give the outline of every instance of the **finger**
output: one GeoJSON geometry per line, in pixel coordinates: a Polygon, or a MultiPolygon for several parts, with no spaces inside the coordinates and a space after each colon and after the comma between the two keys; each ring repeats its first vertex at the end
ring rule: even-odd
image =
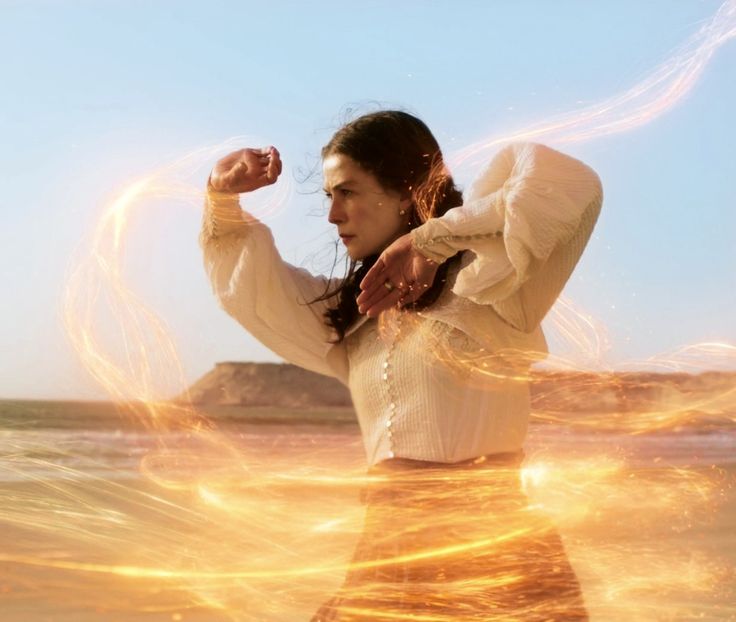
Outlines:
{"type": "MultiPolygon", "coordinates": [[[[383,290],[389,291],[394,288],[405,289],[407,281],[401,273],[390,272],[387,266],[379,269],[368,282],[368,286],[356,299],[359,305],[370,305],[374,300],[382,298],[387,293],[383,290]],[[385,287],[388,282],[393,288],[385,287]]],[[[371,272],[369,272],[361,283],[362,287],[371,272]]],[[[382,261],[379,257],[378,261],[382,261]]]]}
{"type": "Polygon", "coordinates": [[[380,283],[376,283],[370,290],[366,290],[356,299],[360,312],[365,312],[372,307],[380,303],[386,298],[392,295],[398,289],[394,280],[389,278],[380,283]],[[388,283],[391,287],[387,287],[388,283]]]}
{"type": "Polygon", "coordinates": [[[385,261],[381,256],[375,263],[366,274],[359,285],[362,290],[373,288],[378,283],[382,283],[387,279],[385,274],[387,267],[385,261]]]}
{"type": "Polygon", "coordinates": [[[388,293],[387,289],[387,294],[367,308],[365,312],[368,317],[375,317],[384,311],[396,306],[398,306],[402,296],[402,292],[397,288],[388,293]]]}
{"type": "Polygon", "coordinates": [[[360,309],[366,311],[377,304],[382,304],[385,298],[391,296],[394,292],[398,291],[399,295],[408,293],[408,287],[406,282],[404,282],[399,274],[394,276],[389,276],[380,283],[376,283],[372,288],[363,292],[356,300],[360,309]],[[387,287],[388,283],[392,287],[387,287]]]}
{"type": "Polygon", "coordinates": [[[404,306],[412,304],[417,301],[426,290],[418,285],[416,284],[411,284],[403,291],[405,292],[400,301],[401,305],[404,306]]]}
{"type": "Polygon", "coordinates": [[[409,304],[415,301],[421,295],[416,285],[412,283],[403,283],[401,287],[397,287],[397,290],[401,292],[400,300],[402,304],[409,304]]]}
{"type": "Polygon", "coordinates": [[[388,281],[397,285],[394,289],[390,291],[382,283],[376,294],[365,292],[365,302],[362,303],[363,310],[369,317],[373,317],[385,310],[394,306],[402,308],[412,304],[418,300],[430,285],[426,283],[408,282],[404,284],[397,275],[394,279],[389,278],[388,281]],[[387,293],[382,293],[380,289],[385,289],[387,293]]]}
{"type": "Polygon", "coordinates": [[[277,167],[277,174],[280,175],[282,171],[282,161],[279,153],[274,146],[273,150],[277,167]]]}
{"type": "Polygon", "coordinates": [[[267,178],[274,180],[278,177],[279,172],[278,171],[278,165],[277,160],[275,156],[274,156],[269,159],[267,170],[267,178]]]}
{"type": "Polygon", "coordinates": [[[388,276],[384,276],[381,281],[376,281],[368,288],[362,291],[356,300],[359,306],[368,306],[383,297],[395,288],[395,281],[388,276]],[[391,287],[386,287],[388,283],[391,287]]]}
{"type": "Polygon", "coordinates": [[[404,283],[400,288],[396,289],[401,292],[398,301],[398,307],[405,307],[411,305],[421,298],[421,297],[429,286],[428,284],[420,284],[416,282],[404,283]]]}
{"type": "Polygon", "coordinates": [[[364,292],[356,301],[358,305],[359,312],[365,313],[375,305],[381,302],[385,298],[393,293],[395,289],[390,290],[382,285],[378,288],[374,289],[369,292],[364,292]]]}

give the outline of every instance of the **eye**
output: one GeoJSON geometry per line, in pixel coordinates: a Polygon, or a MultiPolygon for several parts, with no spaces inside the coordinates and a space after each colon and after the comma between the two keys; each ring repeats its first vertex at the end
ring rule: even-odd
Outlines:
{"type": "MultiPolygon", "coordinates": [[[[341,188],[337,191],[342,195],[340,196],[346,197],[350,196],[355,193],[353,191],[345,188],[341,188]]],[[[325,191],[324,193],[326,198],[331,199],[332,197],[332,193],[325,191]]]]}

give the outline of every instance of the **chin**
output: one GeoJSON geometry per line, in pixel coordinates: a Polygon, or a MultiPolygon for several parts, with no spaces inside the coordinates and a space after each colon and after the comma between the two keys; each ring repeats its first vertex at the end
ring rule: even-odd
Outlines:
{"type": "Polygon", "coordinates": [[[354,261],[360,261],[372,255],[379,255],[386,246],[371,247],[366,249],[366,245],[360,245],[353,243],[346,246],[347,255],[354,261]]]}
{"type": "Polygon", "coordinates": [[[364,252],[358,252],[348,251],[348,254],[351,259],[355,261],[360,261],[372,255],[376,255],[380,253],[380,251],[364,252]]]}
{"type": "Polygon", "coordinates": [[[348,255],[352,261],[359,261],[365,258],[368,255],[361,253],[356,253],[349,251],[348,250],[348,255]]]}
{"type": "Polygon", "coordinates": [[[353,248],[349,247],[346,249],[347,253],[351,260],[356,261],[360,261],[371,254],[366,252],[362,249],[358,248],[353,248]]]}

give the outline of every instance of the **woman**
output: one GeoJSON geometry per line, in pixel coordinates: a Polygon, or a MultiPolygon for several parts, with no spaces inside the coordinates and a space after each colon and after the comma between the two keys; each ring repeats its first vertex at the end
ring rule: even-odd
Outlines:
{"type": "Polygon", "coordinates": [[[336,377],[350,388],[373,480],[365,489],[366,524],[342,588],[311,618],[315,622],[380,619],[485,620],[587,620],[578,584],[558,535],[543,518],[531,512],[518,482],[529,413],[528,367],[547,352],[540,323],[567,281],[590,236],[602,204],[602,188],[596,173],[579,161],[539,144],[514,142],[497,153],[464,199],[444,165],[438,144],[423,121],[401,111],[383,111],[362,116],[340,129],[322,150],[325,191],[330,201],[329,221],[336,226],[351,262],[344,279],[326,279],[285,263],[276,250],[270,230],[240,208],[237,195],[275,182],[282,169],[276,148],[240,150],[218,161],[210,175],[201,243],[213,289],[223,308],[264,344],[285,359],[310,370],[336,377]]]}

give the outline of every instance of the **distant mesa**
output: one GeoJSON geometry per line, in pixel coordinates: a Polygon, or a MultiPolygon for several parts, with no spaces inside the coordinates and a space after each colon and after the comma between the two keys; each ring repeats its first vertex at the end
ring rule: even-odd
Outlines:
{"type": "MultiPolygon", "coordinates": [[[[688,410],[697,409],[700,420],[711,414],[722,420],[722,413],[733,413],[736,409],[736,372],[709,371],[696,375],[684,373],[626,372],[594,373],[590,372],[554,372],[537,370],[533,373],[532,394],[532,409],[537,412],[574,414],[599,413],[626,413],[655,410],[659,408],[688,410]]],[[[190,398],[195,405],[213,405],[299,409],[330,408],[350,408],[352,404],[348,390],[335,379],[314,373],[290,364],[243,362],[222,362],[190,387],[190,398]]]]}
{"type": "Polygon", "coordinates": [[[303,369],[292,364],[243,362],[222,362],[216,364],[215,368],[196,382],[189,390],[192,403],[199,405],[217,405],[303,409],[334,407],[353,407],[348,389],[335,379],[303,369]]]}

